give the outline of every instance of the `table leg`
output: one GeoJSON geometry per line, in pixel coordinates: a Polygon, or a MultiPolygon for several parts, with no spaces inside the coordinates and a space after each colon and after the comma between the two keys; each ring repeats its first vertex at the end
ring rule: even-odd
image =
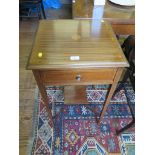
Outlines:
{"type": "Polygon", "coordinates": [[[48,113],[49,118],[52,120],[52,125],[53,127],[53,123],[52,114],[50,108],[49,109],[48,99],[45,86],[44,85],[41,78],[40,73],[38,70],[33,70],[33,73],[36,81],[41,94],[44,104],[48,113]]]}
{"type": "Polygon", "coordinates": [[[98,123],[99,125],[100,123],[102,118],[105,112],[106,111],[112,97],[115,90],[117,86],[117,84],[121,76],[123,69],[124,68],[118,68],[118,69],[115,76],[113,83],[108,94],[107,98],[103,107],[102,110],[98,123]]]}
{"type": "Polygon", "coordinates": [[[44,8],[43,4],[43,0],[41,0],[41,7],[44,19],[46,19],[45,11],[44,8]]]}

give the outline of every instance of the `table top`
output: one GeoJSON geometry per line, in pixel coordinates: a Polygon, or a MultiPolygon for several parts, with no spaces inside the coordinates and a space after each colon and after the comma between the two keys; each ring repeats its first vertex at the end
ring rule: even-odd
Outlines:
{"type": "Polygon", "coordinates": [[[114,23],[134,23],[135,17],[135,9],[133,5],[133,7],[129,7],[121,6],[113,4],[107,0],[104,6],[103,5],[97,6],[92,3],[94,3],[93,0],[72,0],[72,10],[73,18],[76,19],[87,19],[98,18],[102,18],[114,23]],[[97,14],[97,17],[94,15],[97,14]]]}
{"type": "Polygon", "coordinates": [[[110,24],[108,22],[99,20],[41,20],[38,29],[36,33],[36,37],[33,46],[32,51],[28,60],[27,69],[54,69],[83,68],[116,67],[128,67],[128,63],[118,42],[112,29],[110,24]]]}

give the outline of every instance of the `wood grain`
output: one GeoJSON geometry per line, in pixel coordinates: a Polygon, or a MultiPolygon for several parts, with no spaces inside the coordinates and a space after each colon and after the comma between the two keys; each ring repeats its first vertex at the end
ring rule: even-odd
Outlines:
{"type": "Polygon", "coordinates": [[[112,24],[112,27],[115,33],[115,34],[120,35],[135,35],[135,24],[112,24]]]}
{"type": "Polygon", "coordinates": [[[48,70],[40,71],[41,77],[43,79],[43,83],[46,85],[82,85],[103,84],[112,83],[117,69],[115,68],[106,68],[102,69],[78,69],[70,70],[72,69],[64,70],[48,70]],[[77,76],[80,76],[80,79],[77,79],[77,76]]]}
{"type": "Polygon", "coordinates": [[[104,22],[96,20],[95,21],[89,20],[44,20],[40,21],[38,30],[36,36],[35,43],[34,41],[32,52],[29,59],[27,67],[29,69],[53,69],[76,68],[111,67],[127,67],[128,63],[119,44],[111,27],[109,23],[105,21],[104,22]],[[78,56],[80,60],[71,60],[71,56],[78,56]],[[38,57],[38,52],[42,52],[42,57],[38,57]],[[100,26],[96,28],[96,24],[100,24],[100,26]]]}

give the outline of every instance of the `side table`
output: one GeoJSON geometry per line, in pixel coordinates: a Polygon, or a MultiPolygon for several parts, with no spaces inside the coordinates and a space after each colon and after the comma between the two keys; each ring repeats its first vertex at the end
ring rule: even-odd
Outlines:
{"type": "Polygon", "coordinates": [[[105,112],[119,80],[124,67],[128,67],[129,65],[118,42],[112,29],[110,24],[106,21],[78,20],[41,20],[37,31],[36,36],[30,56],[28,61],[27,68],[28,69],[32,70],[47,110],[50,118],[52,119],[51,109],[49,109],[47,93],[46,92],[46,86],[55,85],[64,86],[64,103],[66,104],[81,103],[88,104],[85,89],[85,85],[108,84],[112,84],[108,94],[98,122],[99,124],[105,112]],[[95,22],[102,24],[100,27],[96,27],[95,22]]]}

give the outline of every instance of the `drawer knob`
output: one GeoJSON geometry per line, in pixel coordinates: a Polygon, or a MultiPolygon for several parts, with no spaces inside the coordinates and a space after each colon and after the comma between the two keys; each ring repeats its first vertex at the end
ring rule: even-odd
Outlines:
{"type": "Polygon", "coordinates": [[[77,75],[76,78],[77,81],[80,81],[81,79],[81,75],[77,75]]]}

